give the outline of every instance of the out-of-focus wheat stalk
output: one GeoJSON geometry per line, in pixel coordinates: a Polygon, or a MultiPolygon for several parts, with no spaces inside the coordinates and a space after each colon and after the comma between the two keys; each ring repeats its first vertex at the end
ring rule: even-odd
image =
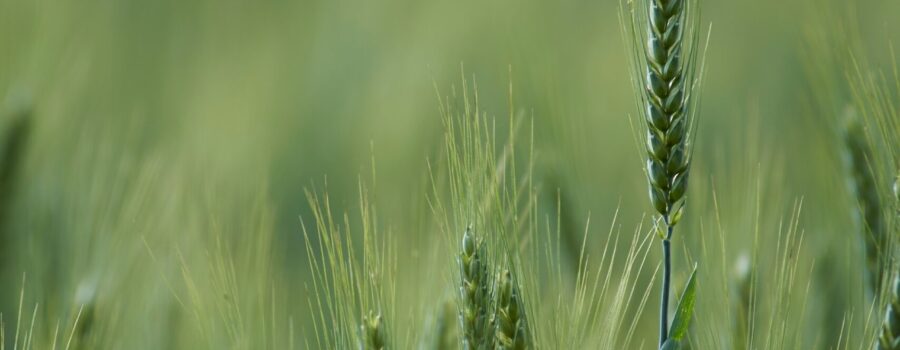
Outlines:
{"type": "Polygon", "coordinates": [[[878,191],[877,179],[873,172],[876,159],[868,142],[863,127],[854,111],[851,107],[847,112],[844,136],[844,161],[848,176],[847,181],[855,199],[856,207],[852,215],[855,219],[861,240],[864,244],[867,273],[869,299],[873,298],[880,289],[883,272],[883,257],[886,241],[884,213],[878,191]]]}

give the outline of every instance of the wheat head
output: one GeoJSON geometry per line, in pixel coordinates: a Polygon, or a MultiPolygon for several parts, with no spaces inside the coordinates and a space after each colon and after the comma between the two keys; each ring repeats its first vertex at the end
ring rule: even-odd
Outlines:
{"type": "Polygon", "coordinates": [[[864,244],[865,248],[869,295],[874,296],[880,288],[883,269],[881,261],[881,250],[885,243],[885,222],[882,212],[882,206],[879,197],[876,178],[872,170],[873,153],[868,143],[862,126],[852,110],[848,110],[847,119],[843,137],[845,146],[844,161],[848,176],[848,186],[854,197],[859,210],[854,212],[854,217],[864,244]]]}
{"type": "Polygon", "coordinates": [[[680,220],[685,202],[691,158],[691,147],[697,101],[694,95],[695,88],[699,85],[696,50],[698,41],[697,0],[647,0],[633,3],[637,8],[631,13],[630,33],[635,41],[633,48],[636,65],[632,67],[640,94],[641,110],[646,128],[644,139],[647,153],[646,168],[651,203],[659,215],[657,221],[663,248],[663,278],[660,308],[659,344],[662,348],[668,336],[668,310],[671,279],[671,254],[670,241],[674,227],[680,220]]]}
{"type": "Polygon", "coordinates": [[[387,348],[387,338],[383,318],[380,314],[377,314],[370,310],[368,314],[363,316],[363,320],[361,328],[361,339],[360,350],[382,350],[387,348]]]}
{"type": "Polygon", "coordinates": [[[647,37],[645,46],[643,88],[644,115],[646,123],[647,170],[651,203],[668,225],[674,226],[677,222],[686,192],[690,160],[690,147],[689,136],[693,125],[690,101],[694,84],[694,56],[692,52],[685,52],[686,48],[694,48],[685,44],[685,27],[688,23],[688,0],[649,0],[647,37]]]}
{"type": "Polygon", "coordinates": [[[530,348],[526,321],[520,293],[518,287],[515,283],[509,270],[504,270],[500,275],[497,281],[496,295],[495,300],[497,304],[494,323],[496,327],[496,333],[497,349],[504,350],[522,350],[530,348]]]}
{"type": "Polygon", "coordinates": [[[461,306],[461,312],[460,316],[464,349],[471,350],[489,349],[493,347],[490,320],[488,313],[491,307],[489,288],[490,284],[490,273],[485,258],[484,246],[477,238],[471,228],[466,229],[462,241],[462,251],[459,257],[459,264],[461,271],[461,284],[460,288],[461,306]]]}
{"type": "MultiPolygon", "coordinates": [[[[900,350],[900,272],[895,272],[893,282],[890,289],[889,299],[886,308],[881,330],[880,331],[874,347],[877,350],[900,350]]],[[[897,217],[900,221],[900,175],[898,175],[895,180],[893,187],[894,203],[897,208],[897,217]]]]}

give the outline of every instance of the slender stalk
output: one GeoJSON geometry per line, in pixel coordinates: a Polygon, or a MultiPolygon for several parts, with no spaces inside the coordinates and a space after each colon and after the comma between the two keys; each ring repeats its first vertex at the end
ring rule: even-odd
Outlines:
{"type": "Polygon", "coordinates": [[[445,350],[458,349],[458,335],[456,327],[456,307],[455,303],[451,301],[447,301],[442,306],[434,320],[433,331],[429,348],[435,350],[445,350]]]}
{"type": "Polygon", "coordinates": [[[734,289],[737,295],[734,304],[734,324],[732,344],[732,349],[737,350],[750,349],[750,328],[752,323],[753,303],[753,288],[752,271],[753,265],[747,255],[741,254],[737,260],[734,279],[734,289]]]}
{"type": "MultiPolygon", "coordinates": [[[[668,314],[671,279],[671,253],[670,240],[667,238],[662,241],[664,262],[663,269],[663,282],[661,299],[660,314],[659,345],[661,348],[668,338],[668,314]]],[[[668,226],[668,234],[671,235],[672,227],[668,226]]]]}
{"type": "MultiPolygon", "coordinates": [[[[10,199],[14,193],[25,154],[32,127],[32,108],[26,105],[8,115],[3,116],[10,119],[6,123],[0,143],[0,224],[8,221],[11,209],[10,199]]],[[[8,228],[4,227],[0,229],[0,240],[8,239],[11,233],[7,232],[8,228]]]]}

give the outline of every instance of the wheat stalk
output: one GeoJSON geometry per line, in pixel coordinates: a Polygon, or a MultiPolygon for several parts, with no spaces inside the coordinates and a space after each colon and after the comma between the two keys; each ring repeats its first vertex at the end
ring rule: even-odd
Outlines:
{"type": "Polygon", "coordinates": [[[460,288],[461,306],[460,316],[464,349],[473,350],[490,349],[493,344],[491,336],[491,327],[488,312],[491,308],[489,289],[490,281],[490,274],[485,258],[484,247],[474,234],[470,226],[465,232],[462,241],[462,251],[458,259],[461,272],[461,284],[460,288]]]}
{"type": "Polygon", "coordinates": [[[737,262],[735,278],[735,288],[737,295],[734,305],[735,309],[734,316],[734,326],[733,349],[748,349],[750,342],[750,334],[749,330],[752,319],[752,301],[753,297],[752,282],[752,264],[749,258],[745,255],[741,255],[737,262]]]}
{"type": "Polygon", "coordinates": [[[7,122],[3,131],[2,148],[2,168],[0,168],[0,184],[7,187],[11,186],[10,182],[15,174],[27,145],[30,132],[32,125],[32,109],[23,107],[11,114],[7,122]]]}
{"type": "Polygon", "coordinates": [[[496,333],[497,349],[504,350],[522,350],[530,348],[525,317],[524,310],[519,289],[514,280],[509,270],[504,270],[500,275],[498,279],[495,299],[497,306],[494,317],[494,323],[496,327],[496,333]]]}
{"type": "Polygon", "coordinates": [[[691,156],[691,138],[693,134],[696,102],[692,94],[698,84],[695,48],[698,42],[697,19],[694,13],[697,2],[689,0],[647,0],[638,3],[637,10],[632,14],[631,29],[635,41],[645,41],[642,45],[635,44],[634,54],[639,67],[632,67],[636,75],[635,81],[640,81],[640,109],[644,118],[646,129],[645,141],[647,152],[646,172],[648,178],[651,203],[660,216],[658,220],[663,247],[663,281],[660,310],[659,343],[661,348],[668,337],[668,311],[671,277],[671,254],[670,241],[674,227],[680,220],[684,206],[691,156]]]}
{"type": "Polygon", "coordinates": [[[870,297],[874,296],[880,288],[883,270],[881,260],[881,250],[885,242],[885,223],[882,212],[882,206],[878,194],[877,181],[872,169],[873,154],[866,140],[865,133],[852,108],[847,110],[847,120],[843,135],[845,147],[844,161],[848,174],[848,184],[856,200],[859,210],[854,212],[854,217],[865,246],[866,264],[868,279],[868,293],[870,297]]]}
{"type": "Polygon", "coordinates": [[[0,155],[0,222],[4,222],[9,219],[7,217],[10,209],[10,198],[15,190],[23,160],[29,140],[33,123],[32,119],[33,109],[27,104],[23,107],[19,107],[9,114],[5,123],[2,138],[0,141],[0,155]]]}
{"type": "Polygon", "coordinates": [[[430,338],[430,344],[427,348],[435,350],[445,350],[458,349],[458,335],[455,327],[456,317],[456,307],[454,302],[449,300],[444,302],[436,316],[432,326],[433,332],[430,338]]]}

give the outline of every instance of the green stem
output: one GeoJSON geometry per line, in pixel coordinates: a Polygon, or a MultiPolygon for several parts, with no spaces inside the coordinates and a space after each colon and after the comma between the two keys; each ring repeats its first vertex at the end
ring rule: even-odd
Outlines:
{"type": "Polygon", "coordinates": [[[663,257],[664,261],[663,272],[663,282],[661,295],[660,316],[659,343],[660,349],[668,338],[668,315],[671,278],[671,244],[670,240],[673,230],[673,226],[669,225],[666,218],[667,232],[666,237],[662,240],[663,246],[663,257]]]}

